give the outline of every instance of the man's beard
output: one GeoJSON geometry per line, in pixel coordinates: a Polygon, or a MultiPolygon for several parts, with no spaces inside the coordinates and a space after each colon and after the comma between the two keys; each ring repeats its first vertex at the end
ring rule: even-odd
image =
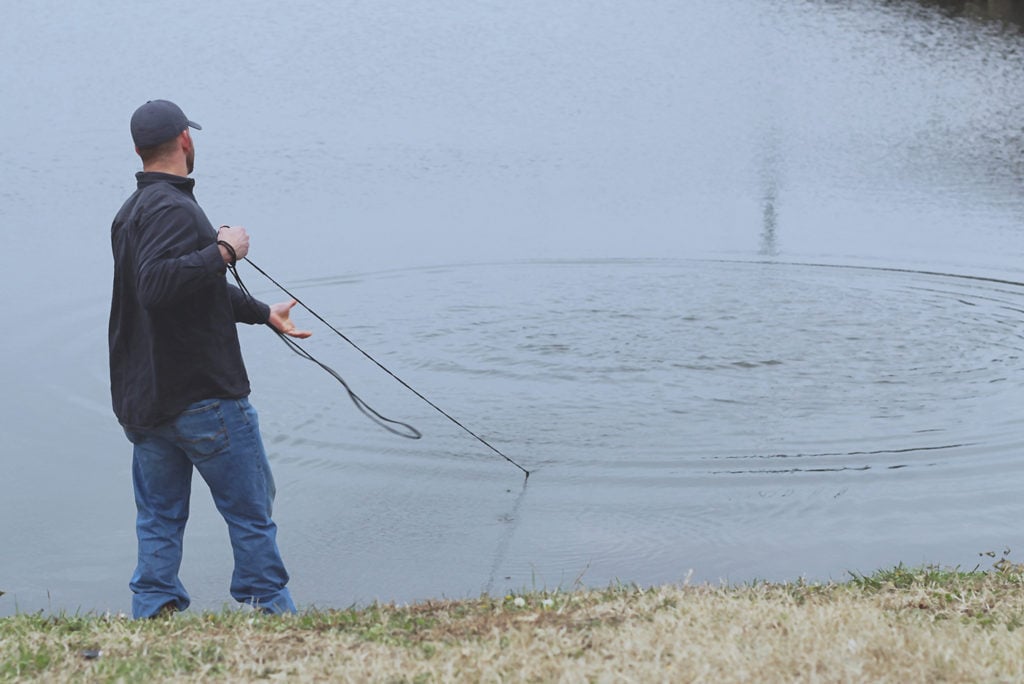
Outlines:
{"type": "Polygon", "coordinates": [[[186,154],[186,159],[187,171],[189,175],[193,172],[194,164],[194,158],[195,154],[194,151],[194,147],[190,147],[186,154]]]}

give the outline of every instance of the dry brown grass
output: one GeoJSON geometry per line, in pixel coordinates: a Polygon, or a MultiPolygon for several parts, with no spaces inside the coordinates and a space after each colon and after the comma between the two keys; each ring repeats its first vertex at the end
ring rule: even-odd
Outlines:
{"type": "Polygon", "coordinates": [[[979,682],[1024,681],[1024,591],[1024,572],[1006,563],[989,573],[900,568],[840,584],[761,584],[738,587],[701,586],[615,587],[604,590],[544,593],[460,601],[432,601],[408,606],[378,605],[343,611],[317,611],[281,618],[235,612],[179,616],[139,623],[119,617],[66,617],[21,616],[0,620],[0,679],[29,680],[151,681],[262,680],[366,682],[748,682],[979,682]],[[88,650],[102,650],[98,659],[82,656],[88,650]]]}

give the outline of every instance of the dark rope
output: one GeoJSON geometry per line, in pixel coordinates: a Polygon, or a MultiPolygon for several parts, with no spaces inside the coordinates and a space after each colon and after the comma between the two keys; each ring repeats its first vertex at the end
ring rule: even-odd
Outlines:
{"type": "MultiPolygon", "coordinates": [[[[491,450],[522,471],[528,479],[531,472],[503,453],[412,387],[313,310],[261,268],[247,258],[242,259],[328,328],[408,390],[450,421],[491,450]]],[[[297,354],[319,366],[333,377],[343,386],[358,409],[372,420],[392,433],[411,439],[419,439],[423,434],[408,424],[385,417],[371,407],[353,391],[339,373],[317,359],[291,339],[284,334],[274,329],[279,338],[297,354]],[[401,426],[404,430],[395,429],[394,425],[401,426]]],[[[250,299],[255,299],[242,282],[236,267],[237,260],[233,249],[227,248],[233,261],[227,266],[243,293],[250,299]]]]}
{"type": "MultiPolygon", "coordinates": [[[[320,361],[289,337],[271,326],[276,335],[294,352],[301,357],[316,364],[333,377],[341,384],[354,404],[362,413],[385,429],[394,434],[411,439],[418,439],[422,438],[422,433],[412,426],[406,423],[385,417],[369,405],[355,393],[339,373],[332,368],[320,361]],[[399,426],[405,429],[399,429],[393,426],[399,426]]],[[[233,248],[227,243],[219,240],[218,244],[224,246],[232,260],[227,266],[244,295],[251,301],[255,299],[242,280],[236,269],[237,258],[233,248]]]]}
{"type": "Polygon", "coordinates": [[[333,377],[343,386],[353,403],[362,413],[385,429],[394,434],[411,439],[418,439],[422,438],[422,433],[414,427],[406,423],[385,417],[369,405],[353,391],[344,379],[332,368],[320,361],[300,346],[293,339],[278,331],[274,331],[283,342],[299,356],[316,364],[333,377]],[[402,430],[392,426],[400,426],[402,430]]]}

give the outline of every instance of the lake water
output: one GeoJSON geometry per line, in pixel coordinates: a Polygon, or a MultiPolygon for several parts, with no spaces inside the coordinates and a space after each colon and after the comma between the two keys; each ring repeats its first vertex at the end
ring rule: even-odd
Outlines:
{"type": "MultiPolygon", "coordinates": [[[[1024,41],[1015,27],[951,17],[911,2],[493,2],[227,2],[169,12],[139,2],[101,0],[84,9],[46,1],[10,8],[2,25],[4,120],[1,268],[11,321],[0,358],[3,473],[0,506],[0,611],[126,611],[135,549],[129,446],[110,412],[105,339],[110,283],[109,224],[140,168],[127,132],[130,113],[148,98],[172,98],[197,122],[197,194],[213,223],[243,223],[252,235],[252,259],[402,379],[533,474],[525,484],[521,471],[443,417],[302,310],[295,317],[316,332],[305,347],[339,371],[376,410],[421,429],[423,440],[403,440],[365,420],[330,377],[290,352],[266,329],[243,327],[242,340],[278,488],[275,516],[297,603],[322,607],[624,582],[838,579],[900,562],[972,566],[1020,545],[1024,382],[1024,192],[1024,41]]],[[[197,482],[182,574],[198,608],[218,608],[229,600],[230,552],[223,524],[197,482]]],[[[250,267],[241,276],[264,301],[284,297],[250,267]]]]}

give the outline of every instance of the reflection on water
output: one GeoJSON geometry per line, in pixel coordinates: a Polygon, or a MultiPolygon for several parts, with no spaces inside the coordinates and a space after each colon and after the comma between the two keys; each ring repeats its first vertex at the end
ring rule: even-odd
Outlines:
{"type": "Polygon", "coordinates": [[[915,0],[926,6],[931,6],[939,8],[950,16],[976,18],[1005,21],[1014,24],[1019,30],[1024,21],[1024,4],[1018,0],[975,0],[971,1],[957,0],[915,0]]]}
{"type": "MultiPolygon", "coordinates": [[[[107,0],[81,8],[22,2],[1,26],[11,139],[0,151],[6,169],[0,213],[7,227],[0,276],[18,298],[19,326],[0,357],[5,466],[1,506],[0,615],[20,610],[123,609],[134,555],[128,446],[110,414],[104,338],[110,277],[108,226],[136,171],[125,123],[139,101],[174,98],[205,127],[197,141],[197,195],[213,221],[248,225],[253,258],[409,383],[535,474],[524,488],[521,475],[321,328],[307,345],[373,406],[424,431],[422,441],[397,440],[356,413],[331,378],[286,351],[265,329],[243,328],[243,343],[279,488],[280,539],[300,603],[329,606],[586,582],[699,580],[841,576],[897,562],[973,563],[976,553],[1013,543],[1021,482],[1021,297],[1024,65],[1022,37],[998,23],[964,20],[970,4],[1002,17],[999,3],[962,3],[944,10],[912,2],[723,2],[555,3],[307,3],[299,10],[265,0],[213,3],[172,14],[128,0],[107,0]],[[181,40],[176,53],[156,54],[136,27],[158,21],[181,40]],[[110,75],[103,98],[94,94],[97,73],[110,75]],[[205,68],[182,70],[180,53],[205,68]]],[[[226,534],[205,493],[195,493],[183,575],[200,608],[221,605],[231,562],[226,534]]],[[[261,298],[279,296],[255,274],[245,276],[261,298]]]]}
{"type": "Polygon", "coordinates": [[[779,251],[777,234],[778,224],[778,217],[776,209],[777,195],[777,188],[773,183],[768,185],[764,198],[763,227],[761,245],[759,254],[763,256],[779,256],[779,251]]]}

